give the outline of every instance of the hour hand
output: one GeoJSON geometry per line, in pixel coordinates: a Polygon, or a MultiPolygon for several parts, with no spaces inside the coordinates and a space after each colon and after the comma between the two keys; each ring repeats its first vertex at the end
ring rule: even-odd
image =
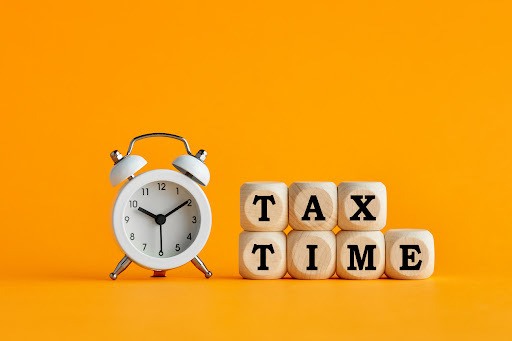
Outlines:
{"type": "Polygon", "coordinates": [[[141,207],[140,208],[139,206],[138,211],[140,211],[149,216],[155,219],[156,219],[157,216],[150,212],[146,210],[141,207]]]}

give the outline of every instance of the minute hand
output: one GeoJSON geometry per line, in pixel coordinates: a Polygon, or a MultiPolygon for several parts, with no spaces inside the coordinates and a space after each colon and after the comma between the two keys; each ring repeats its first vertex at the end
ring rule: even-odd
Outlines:
{"type": "Polygon", "coordinates": [[[165,217],[167,217],[189,203],[190,200],[188,200],[184,202],[175,208],[170,211],[170,212],[165,215],[165,217]]]}

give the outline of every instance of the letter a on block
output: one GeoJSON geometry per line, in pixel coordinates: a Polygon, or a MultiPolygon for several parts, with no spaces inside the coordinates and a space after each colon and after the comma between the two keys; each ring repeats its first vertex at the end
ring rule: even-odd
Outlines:
{"type": "Polygon", "coordinates": [[[243,229],[247,231],[275,232],[284,230],[288,224],[288,189],[285,183],[279,182],[249,182],[243,184],[240,189],[240,223],[243,229]]]}
{"type": "Polygon", "coordinates": [[[386,268],[385,272],[388,277],[396,279],[422,279],[430,277],[434,270],[435,253],[433,236],[429,231],[417,229],[393,229],[386,232],[385,236],[386,250],[386,268]]]}
{"type": "Polygon", "coordinates": [[[283,277],[286,273],[286,235],[282,232],[251,232],[245,231],[240,234],[239,241],[239,270],[241,277],[249,279],[278,279],[283,277]]]}
{"type": "Polygon", "coordinates": [[[289,189],[289,223],[294,230],[312,231],[313,230],[322,230],[326,231],[331,230],[336,226],[337,220],[337,189],[335,184],[331,182],[294,182],[289,189]]]}

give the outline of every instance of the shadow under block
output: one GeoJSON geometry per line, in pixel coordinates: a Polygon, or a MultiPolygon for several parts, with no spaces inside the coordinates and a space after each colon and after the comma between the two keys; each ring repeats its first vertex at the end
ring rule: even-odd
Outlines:
{"type": "Polygon", "coordinates": [[[336,239],[335,234],[331,231],[301,231],[291,230],[287,237],[287,262],[288,272],[293,278],[302,279],[328,279],[334,274],[336,263],[336,239]]]}
{"type": "Polygon", "coordinates": [[[341,182],[338,187],[338,225],[342,230],[363,231],[376,231],[380,230],[386,225],[387,213],[387,199],[386,188],[384,184],[380,182],[341,182]]]}
{"type": "Polygon", "coordinates": [[[384,274],[386,260],[385,257],[385,241],[383,233],[379,231],[339,231],[336,236],[337,252],[336,273],[340,278],[349,279],[378,279],[384,274]]]}
{"type": "Polygon", "coordinates": [[[239,237],[239,272],[242,277],[248,279],[278,279],[284,277],[287,271],[286,264],[286,248],[287,242],[285,232],[253,232],[243,231],[239,237]]]}
{"type": "Polygon", "coordinates": [[[247,231],[260,231],[264,232],[279,231],[283,231],[288,225],[288,188],[286,184],[281,182],[247,182],[242,185],[240,189],[240,223],[242,228],[247,231]]]}
{"type": "Polygon", "coordinates": [[[385,236],[386,252],[386,267],[385,272],[387,277],[397,279],[424,279],[430,277],[434,270],[435,253],[433,236],[428,230],[414,229],[393,229],[386,232],[385,236]]]}
{"type": "Polygon", "coordinates": [[[294,230],[313,231],[315,230],[328,231],[332,230],[337,224],[338,209],[337,204],[337,188],[335,184],[331,182],[293,182],[289,188],[289,224],[294,230]]]}

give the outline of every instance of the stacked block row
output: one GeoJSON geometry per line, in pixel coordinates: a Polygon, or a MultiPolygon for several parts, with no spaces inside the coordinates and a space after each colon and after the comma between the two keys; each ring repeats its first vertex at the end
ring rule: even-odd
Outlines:
{"type": "Polygon", "coordinates": [[[331,182],[295,182],[288,188],[286,184],[281,182],[247,182],[240,187],[240,222],[243,229],[239,239],[239,270],[241,277],[249,279],[276,279],[284,277],[288,271],[291,277],[299,279],[330,279],[335,273],[342,279],[378,279],[385,273],[387,277],[399,279],[421,279],[430,277],[434,269],[434,243],[432,234],[428,230],[412,229],[394,229],[387,231],[385,235],[380,231],[385,227],[387,218],[387,200],[386,187],[381,182],[342,182],[337,186],[331,182]],[[283,232],[289,225],[293,228],[287,235],[283,232]],[[337,225],[341,230],[336,234],[332,231],[337,225]]]}

